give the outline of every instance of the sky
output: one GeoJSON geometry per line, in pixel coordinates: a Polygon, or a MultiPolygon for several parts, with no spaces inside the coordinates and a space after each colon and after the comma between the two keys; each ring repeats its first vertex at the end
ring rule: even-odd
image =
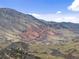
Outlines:
{"type": "Polygon", "coordinates": [[[24,13],[33,15],[35,17],[39,19],[43,19],[47,21],[51,21],[62,22],[68,22],[79,23],[79,15],[78,17],[79,13],[79,0],[0,0],[0,8],[11,8],[24,13]]]}

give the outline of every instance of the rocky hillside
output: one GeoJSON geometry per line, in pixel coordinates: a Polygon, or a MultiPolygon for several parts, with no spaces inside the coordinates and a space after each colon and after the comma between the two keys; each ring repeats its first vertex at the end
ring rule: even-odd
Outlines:
{"type": "Polygon", "coordinates": [[[17,42],[13,43],[3,49],[0,50],[0,59],[41,59],[38,57],[28,53],[28,44],[27,44],[23,42],[17,42]]]}
{"type": "Polygon", "coordinates": [[[42,20],[36,18],[31,15],[27,14],[24,14],[13,9],[7,8],[0,8],[0,59],[79,59],[79,31],[79,24],[70,23],[68,22],[69,23],[63,22],[59,23],[55,22],[49,22],[42,20]]]}
{"type": "Polygon", "coordinates": [[[30,42],[39,41],[51,43],[51,42],[58,43],[59,41],[61,42],[65,42],[69,41],[73,39],[77,39],[75,40],[79,39],[79,24],[67,23],[64,22],[60,23],[52,22],[48,22],[43,20],[37,19],[31,15],[27,14],[24,14],[15,10],[8,8],[0,8],[0,41],[1,43],[10,42],[8,41],[12,42],[23,41],[28,42],[28,41],[30,42]]]}

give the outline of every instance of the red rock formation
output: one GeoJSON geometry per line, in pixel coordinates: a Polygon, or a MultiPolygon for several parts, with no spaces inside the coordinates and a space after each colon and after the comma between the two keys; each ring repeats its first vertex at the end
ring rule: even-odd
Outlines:
{"type": "Polygon", "coordinates": [[[54,34],[55,36],[55,32],[46,27],[41,27],[43,26],[37,27],[33,25],[31,25],[26,29],[28,30],[24,32],[21,34],[21,38],[22,37],[27,41],[40,40],[46,40],[49,35],[53,36],[54,34]]]}

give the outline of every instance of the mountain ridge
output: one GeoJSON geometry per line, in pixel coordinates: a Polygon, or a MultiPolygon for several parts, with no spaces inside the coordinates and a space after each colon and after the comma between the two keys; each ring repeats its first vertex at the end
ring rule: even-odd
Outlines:
{"type": "Polygon", "coordinates": [[[55,40],[69,40],[79,36],[79,24],[74,23],[60,22],[62,23],[53,22],[49,22],[42,20],[36,18],[31,15],[27,14],[24,14],[13,9],[7,8],[0,8],[0,37],[4,37],[0,39],[11,40],[13,42],[21,40],[22,41],[26,41],[27,43],[27,41],[31,42],[36,41],[49,42],[53,41],[52,42],[55,40]]]}

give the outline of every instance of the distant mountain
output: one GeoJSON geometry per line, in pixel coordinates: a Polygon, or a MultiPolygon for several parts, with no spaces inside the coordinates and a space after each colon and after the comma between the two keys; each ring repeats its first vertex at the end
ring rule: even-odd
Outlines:
{"type": "Polygon", "coordinates": [[[31,15],[27,14],[24,14],[15,10],[8,8],[0,8],[0,41],[2,45],[2,43],[13,42],[21,41],[28,42],[37,42],[35,41],[46,43],[57,43],[64,42],[62,43],[67,42],[71,40],[74,39],[76,40],[79,39],[79,24],[69,23],[63,22],[59,23],[55,22],[49,22],[42,20],[36,18],[31,15]]]}

